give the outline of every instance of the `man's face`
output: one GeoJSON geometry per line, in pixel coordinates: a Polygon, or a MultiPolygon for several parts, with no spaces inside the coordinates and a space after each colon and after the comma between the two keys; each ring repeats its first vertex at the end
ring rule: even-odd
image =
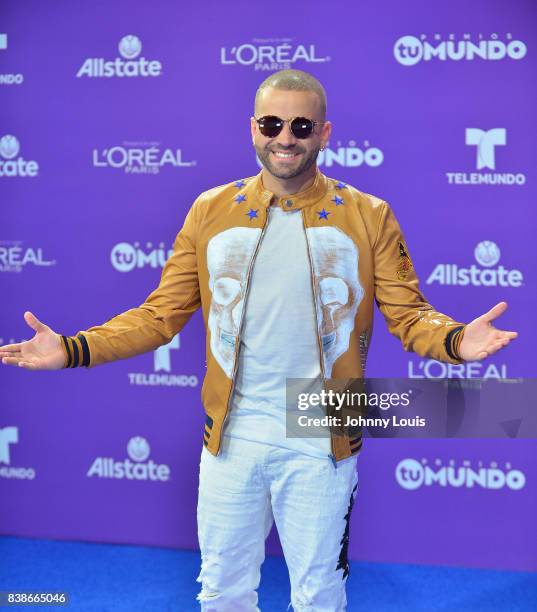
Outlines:
{"type": "MultiPolygon", "coordinates": [[[[323,125],[316,125],[312,134],[307,139],[297,139],[290,130],[289,123],[285,123],[281,132],[274,138],[265,137],[260,131],[256,122],[252,117],[251,124],[251,132],[254,145],[259,159],[267,171],[277,178],[288,179],[296,177],[307,171],[315,163],[321,146],[325,145],[329,137],[331,128],[329,121],[323,125]]],[[[302,117],[321,122],[323,121],[319,97],[315,92],[305,91],[292,91],[280,90],[269,87],[263,91],[257,105],[256,112],[256,118],[271,115],[287,120],[297,117],[302,117]]]]}

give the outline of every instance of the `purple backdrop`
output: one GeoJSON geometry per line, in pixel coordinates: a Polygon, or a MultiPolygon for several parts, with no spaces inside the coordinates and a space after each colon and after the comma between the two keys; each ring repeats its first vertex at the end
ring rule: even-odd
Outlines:
{"type": "MultiPolygon", "coordinates": [[[[292,66],[310,71],[326,85],[333,138],[320,161],[325,173],[390,201],[403,227],[426,296],[438,309],[466,322],[505,298],[510,306],[500,325],[520,330],[520,339],[489,361],[452,368],[404,352],[378,317],[368,367],[369,376],[488,377],[535,376],[533,314],[537,306],[535,278],[536,40],[535,4],[527,0],[435,3],[434,14],[428,1],[290,4],[277,0],[269,6],[249,2],[181,4],[163,1],[138,7],[131,2],[44,3],[3,1],[0,24],[0,344],[33,337],[22,315],[28,309],[59,333],[72,334],[141,303],[159,281],[161,268],[190,205],[201,191],[259,171],[248,134],[255,88],[271,71],[292,66]]],[[[139,357],[90,370],[37,373],[0,367],[0,532],[4,534],[197,548],[195,513],[203,418],[200,401],[205,345],[202,319],[199,313],[169,346],[139,357]],[[126,459],[135,467],[135,478],[126,478],[126,459]]],[[[359,461],[360,491],[352,518],[350,556],[356,559],[537,570],[537,470],[534,440],[367,440],[359,461]],[[444,477],[450,467],[473,471],[498,469],[505,477],[503,486],[453,486],[444,477]],[[514,487],[510,475],[521,471],[523,486],[514,487]]],[[[268,550],[279,550],[274,532],[268,550]]]]}

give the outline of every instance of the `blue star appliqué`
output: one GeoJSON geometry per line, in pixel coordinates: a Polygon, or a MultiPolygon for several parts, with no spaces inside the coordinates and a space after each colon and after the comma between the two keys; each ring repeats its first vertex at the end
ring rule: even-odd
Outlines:
{"type": "Polygon", "coordinates": [[[319,214],[319,219],[328,219],[328,215],[332,213],[328,212],[323,208],[322,211],[317,211],[317,214],[319,214]]]}
{"type": "Polygon", "coordinates": [[[236,203],[240,203],[246,200],[247,199],[245,195],[241,194],[238,194],[234,199],[236,203]]]}
{"type": "Polygon", "coordinates": [[[335,187],[338,189],[343,189],[347,187],[346,183],[342,182],[343,181],[338,181],[338,182],[335,187]]]}
{"type": "Polygon", "coordinates": [[[250,222],[253,218],[257,218],[257,216],[258,209],[257,209],[254,210],[250,208],[248,213],[245,213],[249,216],[250,222]]]}
{"type": "Polygon", "coordinates": [[[333,201],[336,205],[337,206],[343,204],[344,204],[344,199],[336,195],[331,201],[333,201]]]}
{"type": "Polygon", "coordinates": [[[245,186],[245,181],[241,179],[242,180],[239,180],[234,183],[235,187],[240,188],[245,186]]]}

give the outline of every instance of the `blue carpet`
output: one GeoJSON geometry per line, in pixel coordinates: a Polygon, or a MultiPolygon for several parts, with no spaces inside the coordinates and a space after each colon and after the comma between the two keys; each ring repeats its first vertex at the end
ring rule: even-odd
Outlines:
{"type": "MultiPolygon", "coordinates": [[[[200,585],[196,582],[200,560],[197,552],[133,546],[42,540],[0,536],[0,590],[67,591],[72,599],[69,607],[30,606],[8,609],[31,610],[71,610],[93,612],[187,612],[200,610],[195,598],[200,585]]],[[[535,612],[537,608],[537,574],[420,566],[353,562],[348,583],[349,612],[535,612]]],[[[259,592],[261,612],[285,612],[289,601],[289,585],[285,562],[280,557],[267,557],[262,569],[262,580],[259,592]]]]}

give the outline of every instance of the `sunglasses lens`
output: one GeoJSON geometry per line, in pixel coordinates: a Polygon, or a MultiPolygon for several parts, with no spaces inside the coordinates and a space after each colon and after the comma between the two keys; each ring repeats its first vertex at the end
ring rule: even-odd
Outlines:
{"type": "Polygon", "coordinates": [[[313,131],[314,125],[311,120],[306,118],[298,117],[293,120],[290,127],[292,132],[296,138],[300,139],[304,139],[310,136],[313,131]]]}
{"type": "Polygon", "coordinates": [[[281,131],[283,127],[284,123],[280,118],[273,116],[267,116],[259,119],[258,123],[260,131],[263,135],[267,137],[272,138],[278,135],[281,131]]]}

